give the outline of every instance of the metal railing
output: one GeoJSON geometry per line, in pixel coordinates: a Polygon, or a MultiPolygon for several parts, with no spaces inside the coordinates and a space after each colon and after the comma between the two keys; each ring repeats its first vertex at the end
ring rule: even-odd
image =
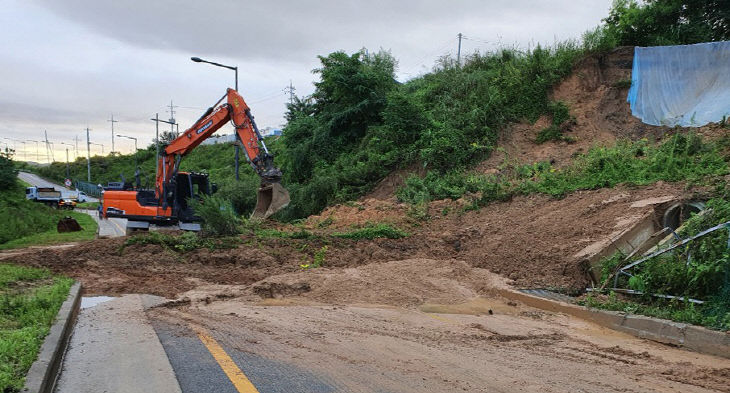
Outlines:
{"type": "Polygon", "coordinates": [[[98,198],[102,197],[101,196],[101,189],[95,184],[89,182],[78,180],[74,180],[73,182],[76,189],[85,193],[90,196],[98,198]]]}

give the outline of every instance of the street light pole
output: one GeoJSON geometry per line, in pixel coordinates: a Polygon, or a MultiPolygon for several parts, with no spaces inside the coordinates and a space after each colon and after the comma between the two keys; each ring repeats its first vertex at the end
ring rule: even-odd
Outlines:
{"type": "MultiPolygon", "coordinates": [[[[66,178],[69,179],[70,179],[70,175],[69,156],[69,150],[67,146],[66,151],[66,178]]],[[[61,142],[60,143],[60,144],[73,147],[75,146],[67,143],[61,142]]]]}
{"type": "MultiPolygon", "coordinates": [[[[202,59],[198,57],[190,57],[193,62],[203,63],[207,63],[216,66],[233,70],[235,73],[235,89],[238,93],[238,66],[230,66],[202,59]]],[[[237,182],[239,179],[239,165],[240,147],[237,142],[235,145],[235,178],[237,182]]],[[[236,139],[238,142],[238,137],[236,132],[236,139]]]]}
{"type": "Polygon", "coordinates": [[[86,130],[87,138],[87,180],[90,184],[91,180],[91,176],[90,157],[90,138],[89,134],[90,130],[88,126],[87,126],[86,130]]]}
{"type": "Polygon", "coordinates": [[[31,140],[25,140],[28,142],[35,142],[36,144],[36,159],[38,163],[40,163],[39,154],[39,141],[31,140]]]}
{"type": "Polygon", "coordinates": [[[125,138],[134,140],[134,144],[135,148],[134,150],[135,166],[135,171],[136,171],[138,166],[137,159],[137,138],[123,135],[117,134],[117,137],[125,138]]]}

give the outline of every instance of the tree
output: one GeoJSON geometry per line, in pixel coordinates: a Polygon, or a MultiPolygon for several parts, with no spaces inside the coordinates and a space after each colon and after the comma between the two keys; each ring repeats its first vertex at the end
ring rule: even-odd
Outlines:
{"type": "Polygon", "coordinates": [[[609,31],[617,37],[619,45],[632,45],[647,46],[689,44],[730,39],[730,0],[648,0],[642,4],[634,0],[615,0],[608,17],[604,19],[609,31]]]}
{"type": "Polygon", "coordinates": [[[0,152],[0,189],[5,190],[9,189],[15,186],[17,179],[17,174],[18,172],[15,168],[14,163],[12,159],[12,150],[8,150],[4,152],[0,152]]]}

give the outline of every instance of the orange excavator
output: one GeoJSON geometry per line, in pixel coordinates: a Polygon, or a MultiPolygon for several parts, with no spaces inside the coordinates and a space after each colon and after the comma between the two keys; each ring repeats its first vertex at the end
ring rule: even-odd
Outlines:
{"type": "Polygon", "coordinates": [[[200,230],[199,220],[190,205],[191,200],[200,200],[203,195],[210,195],[216,192],[217,186],[209,182],[207,173],[183,172],[178,171],[182,157],[188,154],[230,120],[235,129],[237,143],[243,147],[250,164],[262,180],[258,191],[257,204],[251,218],[264,220],[289,204],[289,193],[280,183],[283,174],[274,165],[274,157],[269,152],[251,114],[250,109],[236,90],[229,88],[223,96],[212,106],[189,128],[166,146],[158,158],[155,190],[139,189],[139,181],[136,189],[127,183],[114,187],[105,188],[103,195],[102,210],[101,214],[104,218],[117,217],[128,219],[127,232],[138,229],[148,229],[150,224],[167,225],[178,224],[182,230],[200,230]]]}

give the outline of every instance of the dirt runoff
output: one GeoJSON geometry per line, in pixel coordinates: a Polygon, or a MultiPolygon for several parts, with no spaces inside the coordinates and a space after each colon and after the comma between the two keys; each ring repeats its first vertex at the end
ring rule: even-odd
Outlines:
{"type": "Polygon", "coordinates": [[[185,253],[177,253],[156,245],[134,245],[123,247],[125,239],[102,239],[69,247],[54,247],[13,252],[0,258],[32,266],[47,267],[55,272],[80,279],[88,293],[110,295],[129,293],[145,293],[173,297],[202,284],[249,284],[277,274],[298,272],[313,261],[314,255],[326,245],[325,267],[345,268],[403,259],[422,258],[444,260],[463,260],[473,267],[483,268],[508,278],[517,287],[544,287],[583,290],[590,282],[581,251],[597,242],[605,241],[655,207],[650,203],[636,203],[644,201],[691,198],[692,194],[681,184],[658,183],[644,188],[618,188],[576,192],[561,200],[539,195],[516,198],[510,202],[496,203],[477,211],[461,212],[458,202],[441,201],[431,204],[429,221],[412,223],[405,214],[405,207],[395,203],[372,214],[390,214],[397,226],[409,232],[410,236],[400,239],[349,240],[330,237],[326,234],[349,228],[360,209],[342,205],[328,210],[331,226],[312,230],[324,237],[312,239],[261,239],[245,235],[236,249],[218,250],[201,249],[185,253]]]}
{"type": "Polygon", "coordinates": [[[572,391],[595,392],[687,392],[730,391],[730,360],[693,353],[639,339],[585,322],[569,316],[542,311],[494,295],[509,284],[501,277],[457,260],[409,259],[349,268],[318,269],[272,276],[248,286],[212,286],[199,288],[184,295],[187,301],[152,310],[149,317],[182,326],[204,326],[225,346],[304,369],[334,385],[337,391],[452,392],[557,392],[572,391]]]}

